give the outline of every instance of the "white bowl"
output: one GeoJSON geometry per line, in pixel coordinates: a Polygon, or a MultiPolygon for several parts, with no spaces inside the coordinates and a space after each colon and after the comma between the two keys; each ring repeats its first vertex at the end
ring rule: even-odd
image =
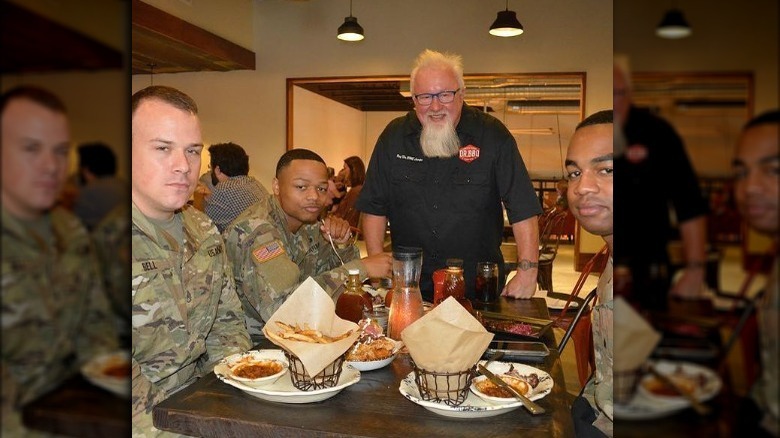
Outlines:
{"type": "Polygon", "coordinates": [[[397,356],[397,352],[384,359],[372,361],[347,361],[346,363],[352,366],[360,371],[370,371],[382,368],[386,366],[392,362],[395,358],[397,356]]]}
{"type": "MultiPolygon", "coordinates": [[[[484,400],[496,404],[501,404],[516,403],[518,400],[514,397],[502,397],[492,396],[482,392],[481,388],[485,385],[489,385],[491,387],[495,387],[496,385],[489,381],[486,376],[478,376],[472,380],[471,391],[484,400]]],[[[504,374],[496,376],[508,383],[512,381],[525,383],[527,385],[524,381],[515,377],[504,374]]],[[[531,389],[529,384],[528,386],[528,390],[524,393],[515,387],[521,394],[528,396],[528,393],[531,389]]]]}
{"type": "Polygon", "coordinates": [[[396,357],[399,351],[403,347],[403,343],[389,338],[384,338],[391,341],[395,344],[391,355],[385,358],[371,361],[352,361],[348,360],[345,362],[360,371],[369,371],[379,369],[384,367],[391,363],[396,357]]]}
{"type": "Polygon", "coordinates": [[[262,387],[270,385],[274,383],[288,371],[289,364],[281,350],[257,350],[233,355],[228,357],[223,360],[228,370],[228,377],[232,379],[254,388],[262,387]],[[251,365],[274,366],[280,369],[273,374],[255,378],[243,377],[237,374],[241,369],[251,365]]]}

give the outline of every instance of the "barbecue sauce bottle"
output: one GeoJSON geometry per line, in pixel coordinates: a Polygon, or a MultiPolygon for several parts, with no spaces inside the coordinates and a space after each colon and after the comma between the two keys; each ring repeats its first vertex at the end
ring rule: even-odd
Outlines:
{"type": "Polygon", "coordinates": [[[447,259],[447,266],[445,273],[443,292],[441,300],[442,301],[451,296],[457,300],[461,305],[469,311],[473,310],[471,303],[465,296],[465,282],[463,272],[463,260],[459,259],[447,259]]]}
{"type": "Polygon", "coordinates": [[[348,277],[346,283],[346,289],[339,297],[336,304],[336,315],[343,319],[358,323],[363,317],[364,310],[371,311],[373,307],[372,301],[369,294],[363,290],[360,280],[359,270],[351,268],[348,272],[348,277]]]}

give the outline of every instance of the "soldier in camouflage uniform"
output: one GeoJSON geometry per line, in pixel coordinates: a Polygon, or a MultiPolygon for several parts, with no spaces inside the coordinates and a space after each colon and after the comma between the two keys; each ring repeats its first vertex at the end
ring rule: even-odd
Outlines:
{"type": "Polygon", "coordinates": [[[0,363],[2,378],[2,436],[22,436],[36,434],[22,427],[19,410],[22,406],[56,387],[69,377],[77,373],[81,364],[98,354],[115,350],[118,344],[88,233],[79,220],[64,209],[54,206],[66,178],[70,141],[67,117],[62,102],[48,91],[29,87],[20,87],[7,91],[0,104],[2,161],[2,352],[0,363]]]}
{"type": "Polygon", "coordinates": [[[347,268],[359,269],[363,278],[370,277],[374,278],[390,276],[392,262],[389,253],[381,253],[361,260],[358,249],[351,241],[349,223],[340,218],[330,217],[318,224],[318,218],[327,201],[328,177],[325,161],[315,153],[304,149],[294,149],[284,154],[277,165],[273,188],[274,196],[248,207],[224,232],[228,257],[233,267],[237,290],[246,314],[248,327],[254,343],[261,339],[263,325],[300,283],[311,275],[335,301],[341,292],[347,276],[347,268]],[[328,234],[332,237],[335,248],[329,243],[328,234]],[[343,267],[339,257],[346,263],[343,267]]]}
{"type": "Polygon", "coordinates": [[[130,275],[131,242],[129,205],[124,203],[113,208],[97,225],[91,233],[100,265],[105,291],[111,306],[119,335],[123,345],[129,345],[131,311],[130,302],[127,298],[127,281],[130,275]]]}
{"type": "Polygon", "coordinates": [[[196,186],[203,145],[196,105],[190,97],[173,88],[154,86],[138,91],[132,98],[132,320],[132,402],[133,437],[166,435],[152,426],[151,412],[156,404],[211,370],[215,362],[230,354],[246,351],[250,346],[240,302],[235,292],[231,269],[224,252],[224,243],[216,227],[205,214],[186,204],[196,186]]]}
{"type": "Polygon", "coordinates": [[[603,238],[609,249],[610,257],[597,285],[597,297],[591,313],[595,364],[595,375],[586,385],[582,395],[588,402],[579,397],[573,404],[572,411],[576,436],[613,436],[612,412],[603,412],[599,406],[612,406],[613,389],[613,293],[612,270],[613,228],[613,110],[604,110],[596,113],[583,120],[576,128],[570,142],[565,163],[567,178],[569,182],[567,193],[568,204],[572,212],[584,229],[603,238]],[[594,401],[597,396],[600,400],[599,405],[594,401]]]}
{"type": "Polygon", "coordinates": [[[780,432],[780,393],[778,384],[780,369],[780,341],[778,337],[780,330],[780,284],[778,280],[778,271],[780,264],[777,254],[778,234],[780,227],[778,223],[778,197],[780,189],[779,167],[780,111],[774,110],[759,115],[746,124],[740,135],[733,164],[735,179],[734,188],[735,198],[739,211],[752,229],[774,240],[774,258],[761,301],[756,308],[760,334],[761,374],[751,391],[752,405],[747,400],[740,414],[740,426],[735,429],[745,436],[778,436],[780,432]],[[760,423],[758,430],[754,426],[760,423]]]}

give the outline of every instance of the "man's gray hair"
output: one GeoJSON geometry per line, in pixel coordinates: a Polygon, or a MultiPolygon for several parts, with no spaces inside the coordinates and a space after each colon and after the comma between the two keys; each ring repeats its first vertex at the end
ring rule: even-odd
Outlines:
{"type": "Polygon", "coordinates": [[[455,75],[458,81],[459,87],[461,91],[465,90],[465,83],[463,77],[463,69],[462,56],[448,53],[443,53],[427,49],[418,56],[416,60],[410,76],[410,92],[415,95],[415,79],[417,72],[421,69],[435,67],[450,69],[455,75]]]}

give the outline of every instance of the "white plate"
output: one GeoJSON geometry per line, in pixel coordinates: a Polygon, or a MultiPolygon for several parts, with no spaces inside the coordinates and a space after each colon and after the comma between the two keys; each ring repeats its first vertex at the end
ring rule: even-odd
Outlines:
{"type": "Polygon", "coordinates": [[[108,353],[97,356],[85,363],[81,368],[81,372],[85,379],[96,386],[107,390],[122,397],[129,398],[131,386],[130,379],[130,359],[128,351],[115,351],[117,352],[108,353]],[[106,376],[103,372],[106,366],[115,362],[126,363],[128,368],[128,375],[125,377],[106,376]]]}
{"type": "MultiPolygon", "coordinates": [[[[618,404],[614,405],[614,417],[623,420],[643,420],[660,418],[674,414],[689,407],[689,401],[681,396],[662,396],[656,395],[644,389],[642,385],[643,381],[653,377],[645,375],[640,381],[635,395],[631,401],[625,405],[618,404]]],[[[667,361],[662,360],[654,363],[659,372],[666,374],[673,372],[678,365],[682,365],[684,371],[690,373],[702,372],[705,377],[705,382],[696,393],[699,401],[707,401],[719,393],[722,386],[722,382],[715,372],[707,368],[689,362],[667,361]]]]}
{"type": "Polygon", "coordinates": [[[381,360],[371,361],[347,361],[345,362],[360,371],[370,371],[382,368],[388,365],[394,360],[398,353],[401,347],[403,347],[403,343],[398,341],[394,341],[396,345],[393,351],[393,354],[387,358],[381,360]]]}
{"type": "MultiPolygon", "coordinates": [[[[343,389],[358,382],[360,378],[360,371],[349,365],[345,364],[337,386],[311,391],[302,391],[293,386],[289,373],[270,385],[260,388],[254,388],[243,384],[230,378],[229,371],[226,364],[221,362],[214,367],[215,376],[225,383],[243,391],[248,394],[267,401],[297,404],[318,402],[334,396],[343,389]]],[[[280,356],[284,358],[283,350],[266,350],[270,351],[277,351],[280,356]]]]}
{"type": "MultiPolygon", "coordinates": [[[[704,378],[702,385],[696,387],[694,394],[699,401],[706,401],[712,398],[720,392],[722,386],[722,382],[718,375],[711,369],[695,364],[687,362],[659,360],[653,363],[657,371],[666,375],[671,375],[680,367],[683,373],[689,375],[702,375],[704,378]]],[[[656,378],[651,375],[646,375],[640,381],[638,387],[638,391],[650,399],[655,399],[662,402],[683,404],[687,407],[690,403],[683,395],[668,396],[655,394],[644,387],[643,383],[656,378]]]]}
{"type": "MultiPolygon", "coordinates": [[[[495,404],[486,401],[469,391],[464,402],[458,406],[450,406],[440,402],[423,400],[420,395],[414,379],[414,372],[410,372],[401,382],[399,390],[404,397],[430,411],[442,416],[458,418],[470,418],[489,417],[503,414],[515,410],[523,405],[519,401],[503,404],[495,404]]],[[[524,364],[499,362],[491,362],[488,366],[489,370],[497,374],[507,373],[511,364],[523,375],[536,373],[540,380],[539,385],[528,394],[530,399],[537,400],[549,394],[554,384],[553,380],[549,374],[541,370],[524,364]]],[[[484,364],[485,360],[480,362],[484,364]]]]}

